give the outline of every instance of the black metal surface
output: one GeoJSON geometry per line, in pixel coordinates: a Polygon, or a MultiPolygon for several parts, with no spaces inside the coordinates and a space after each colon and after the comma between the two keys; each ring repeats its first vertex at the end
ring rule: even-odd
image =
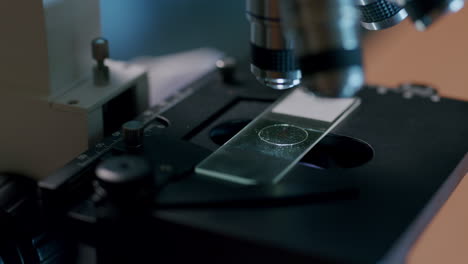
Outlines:
{"type": "MultiPolygon", "coordinates": [[[[359,95],[362,99],[362,105],[336,128],[333,133],[363,141],[372,146],[373,156],[371,160],[351,168],[339,167],[320,169],[298,164],[279,185],[246,188],[193,175],[193,167],[218,146],[209,138],[213,128],[230,120],[251,119],[282,93],[261,86],[251,78],[236,86],[223,84],[219,77],[205,78],[203,87],[162,114],[172,124],[166,128],[153,128],[145,137],[141,155],[148,157],[158,176],[157,194],[153,206],[153,219],[142,221],[146,225],[140,239],[154,241],[139,248],[132,245],[132,250],[142,250],[141,258],[152,257],[159,260],[191,260],[203,258],[207,262],[228,263],[266,261],[274,263],[375,263],[390,260],[402,261],[400,253],[408,250],[410,244],[401,241],[414,241],[429,219],[419,217],[423,214],[433,215],[439,205],[434,200],[445,200],[463,175],[451,175],[468,150],[467,133],[468,103],[442,98],[438,102],[416,94],[409,99],[404,98],[400,90],[389,90],[384,94],[371,87],[362,90],[359,95]],[[439,192],[442,185],[449,181],[453,184],[439,192]],[[157,255],[151,255],[151,248],[160,249],[157,255]]],[[[95,212],[91,203],[85,201],[75,207],[70,206],[69,219],[78,235],[92,241],[95,212]]],[[[53,192],[74,177],[73,170],[63,170],[51,180],[45,180],[48,192],[53,192]]],[[[118,155],[126,151],[118,142],[111,145],[100,159],[106,159],[107,155],[118,155]]],[[[94,167],[95,162],[90,162],[85,166],[94,167]]],[[[92,169],[87,173],[92,176],[92,169]]]]}
{"type": "Polygon", "coordinates": [[[114,132],[120,129],[122,124],[130,120],[134,117],[139,113],[137,107],[136,92],[136,88],[137,87],[133,86],[108,102],[103,106],[103,115],[104,135],[105,137],[109,136],[114,132]]]}
{"type": "Polygon", "coordinates": [[[330,50],[317,54],[302,56],[300,59],[300,63],[301,69],[304,74],[311,74],[323,71],[333,70],[345,68],[357,65],[360,66],[362,65],[362,52],[361,47],[353,50],[330,50]]]}
{"type": "Polygon", "coordinates": [[[64,263],[68,262],[76,257],[71,250],[70,244],[60,236],[50,232],[46,232],[43,225],[36,192],[36,185],[34,181],[18,175],[0,173],[0,264],[41,264],[64,263]]]}
{"type": "MultiPolygon", "coordinates": [[[[257,210],[239,209],[226,211],[159,212],[159,216],[165,219],[194,226],[215,232],[214,230],[250,241],[265,242],[273,247],[288,248],[294,252],[306,255],[316,255],[360,263],[375,263],[384,257],[422,211],[441,185],[449,176],[468,149],[468,145],[464,137],[468,132],[468,127],[465,123],[468,107],[467,103],[444,99],[437,103],[424,98],[404,99],[400,93],[392,92],[382,95],[371,89],[366,89],[359,94],[363,99],[363,104],[333,132],[363,140],[369,143],[375,150],[374,159],[361,167],[345,170],[330,170],[321,172],[298,165],[285,180],[288,181],[298,179],[311,181],[309,186],[315,186],[325,178],[334,176],[346,180],[353,179],[355,185],[359,190],[359,199],[325,204],[318,204],[257,210]]],[[[164,114],[176,124],[175,118],[184,112],[183,102],[180,106],[164,114]]],[[[209,95],[214,97],[215,91],[209,95]]]]}

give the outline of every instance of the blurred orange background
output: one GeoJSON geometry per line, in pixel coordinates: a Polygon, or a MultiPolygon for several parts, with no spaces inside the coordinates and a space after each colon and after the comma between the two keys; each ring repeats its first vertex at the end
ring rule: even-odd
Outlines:
{"type": "MultiPolygon", "coordinates": [[[[468,101],[468,7],[464,7],[460,12],[443,17],[425,32],[417,32],[409,19],[397,26],[383,31],[373,32],[368,35],[364,44],[365,67],[368,83],[390,86],[394,87],[402,83],[413,82],[427,84],[437,89],[442,96],[468,101]]],[[[468,263],[468,173],[455,191],[427,228],[413,248],[407,259],[407,263],[414,264],[468,263]]]]}
{"type": "Polygon", "coordinates": [[[443,17],[424,32],[418,32],[408,18],[399,25],[386,30],[373,32],[369,34],[364,44],[365,67],[368,83],[395,86],[405,82],[415,82],[428,84],[438,89],[443,96],[468,100],[468,7],[465,7],[457,13],[443,17]]]}

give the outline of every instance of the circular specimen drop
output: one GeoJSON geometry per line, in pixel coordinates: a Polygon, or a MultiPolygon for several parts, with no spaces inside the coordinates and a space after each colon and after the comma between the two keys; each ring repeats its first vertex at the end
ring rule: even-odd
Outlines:
{"type": "Polygon", "coordinates": [[[305,141],[308,137],[308,133],[305,129],[295,126],[287,124],[274,124],[276,125],[271,125],[261,129],[258,135],[262,141],[278,146],[291,146],[299,144],[305,141]]]}

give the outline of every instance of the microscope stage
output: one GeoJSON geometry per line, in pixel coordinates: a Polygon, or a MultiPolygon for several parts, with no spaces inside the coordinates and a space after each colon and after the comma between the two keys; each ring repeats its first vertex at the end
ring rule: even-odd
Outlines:
{"type": "MultiPolygon", "coordinates": [[[[176,176],[177,180],[165,185],[155,197],[151,224],[145,225],[137,219],[135,228],[143,230],[139,235],[149,239],[154,243],[134,242],[142,259],[151,258],[178,261],[206,258],[211,262],[236,263],[240,262],[307,263],[313,261],[328,263],[401,263],[417,238],[465,174],[467,165],[468,103],[419,93],[409,96],[398,89],[388,89],[381,87],[366,87],[358,94],[362,104],[352,112],[310,151],[276,184],[245,186],[194,174],[194,167],[233,136],[284,93],[260,86],[247,72],[240,72],[236,84],[223,83],[217,73],[210,74],[188,87],[189,95],[166,102],[164,107],[158,106],[146,112],[140,119],[148,123],[140,153],[154,166],[157,180],[176,176]],[[153,248],[159,249],[156,257],[153,248]]],[[[44,194],[50,193],[52,197],[86,166],[91,174],[98,158],[103,159],[126,151],[118,139],[121,135],[117,133],[104,141],[105,151],[94,148],[85,153],[88,161],[76,159],[52,176],[40,183],[44,194]]],[[[78,227],[71,229],[82,235],[90,231],[88,219],[93,219],[95,212],[84,204],[70,209],[69,217],[78,227]]]]}

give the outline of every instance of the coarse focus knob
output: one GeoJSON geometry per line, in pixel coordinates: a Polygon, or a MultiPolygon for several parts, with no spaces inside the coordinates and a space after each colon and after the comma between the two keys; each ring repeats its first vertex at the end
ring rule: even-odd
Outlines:
{"type": "Polygon", "coordinates": [[[145,159],[137,156],[124,155],[108,158],[98,165],[95,172],[99,183],[99,186],[102,187],[111,198],[124,199],[130,199],[146,188],[151,188],[152,177],[152,173],[151,167],[145,159]]]}
{"type": "Polygon", "coordinates": [[[128,148],[136,148],[142,145],[143,144],[144,130],[144,124],[140,121],[130,121],[123,124],[122,129],[123,138],[124,142],[128,148]]]}

